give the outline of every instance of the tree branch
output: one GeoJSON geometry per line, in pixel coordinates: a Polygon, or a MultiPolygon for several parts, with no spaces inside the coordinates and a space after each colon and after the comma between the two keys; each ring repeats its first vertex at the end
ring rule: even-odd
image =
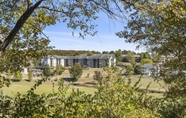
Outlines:
{"type": "Polygon", "coordinates": [[[0,47],[0,52],[5,51],[5,50],[7,47],[11,42],[22,27],[26,21],[34,11],[43,1],[44,0],[39,0],[39,1],[25,11],[19,19],[16,24],[12,30],[3,42],[1,46],[0,47]]]}

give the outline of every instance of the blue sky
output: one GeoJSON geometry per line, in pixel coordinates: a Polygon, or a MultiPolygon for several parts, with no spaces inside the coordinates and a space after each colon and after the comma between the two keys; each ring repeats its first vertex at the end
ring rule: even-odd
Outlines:
{"type": "Polygon", "coordinates": [[[125,43],[125,40],[116,36],[115,33],[121,31],[123,28],[125,24],[125,23],[118,22],[114,24],[113,22],[109,20],[107,16],[103,14],[100,14],[98,19],[95,22],[95,24],[99,25],[95,29],[99,32],[94,37],[90,36],[87,36],[83,39],[78,37],[78,31],[74,31],[75,33],[74,38],[72,35],[72,29],[66,27],[66,24],[58,23],[56,25],[48,27],[46,29],[44,32],[49,38],[51,41],[50,45],[53,46],[55,46],[55,49],[70,50],[82,50],[101,51],[99,52],[105,51],[109,51],[114,50],[114,51],[119,49],[124,50],[129,50],[137,52],[140,52],[144,50],[140,49],[142,50],[136,50],[136,45],[127,43],[125,43]]]}

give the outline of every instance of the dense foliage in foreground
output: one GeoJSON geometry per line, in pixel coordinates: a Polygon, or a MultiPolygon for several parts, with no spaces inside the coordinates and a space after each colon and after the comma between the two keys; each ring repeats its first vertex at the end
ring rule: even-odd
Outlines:
{"type": "Polygon", "coordinates": [[[48,77],[42,80],[39,80],[31,89],[27,91],[27,94],[22,94],[18,93],[13,97],[11,97],[4,95],[2,89],[0,96],[0,117],[5,118],[41,118],[55,117],[58,118],[65,117],[69,118],[73,117],[80,118],[96,118],[94,117],[100,118],[104,117],[113,118],[121,118],[119,117],[130,118],[128,117],[137,118],[141,117],[144,118],[153,118],[157,117],[170,118],[180,118],[184,117],[186,113],[185,108],[186,101],[184,97],[175,99],[171,97],[156,98],[150,97],[146,95],[147,91],[148,90],[139,92],[139,83],[141,79],[138,80],[134,86],[130,86],[130,81],[126,82],[127,77],[121,76],[119,68],[113,67],[112,69],[104,68],[104,72],[102,72],[101,76],[97,77],[98,82],[97,87],[97,91],[93,94],[85,94],[84,92],[74,89],[73,89],[69,96],[66,91],[71,88],[67,85],[65,85],[63,79],[59,80],[58,86],[58,90],[56,92],[53,88],[53,92],[49,94],[36,94],[35,91],[40,84],[51,79],[48,77]]]}
{"type": "Polygon", "coordinates": [[[63,80],[59,80],[59,85],[58,91],[53,91],[53,93],[47,94],[35,94],[34,92],[37,88],[43,82],[47,79],[39,81],[24,95],[18,93],[15,97],[11,98],[3,95],[3,92],[1,92],[0,97],[0,117],[7,118],[19,118],[23,117],[32,118],[39,118],[37,117],[43,118],[54,117],[58,118],[63,117],[75,117],[80,118],[93,117],[91,118],[100,117],[127,117],[125,118],[132,117],[158,117],[160,116],[157,112],[150,109],[146,108],[144,102],[145,94],[136,92],[137,85],[133,87],[127,85],[122,77],[117,74],[112,74],[114,70],[106,69],[108,75],[101,79],[98,84],[97,91],[94,95],[86,94],[78,90],[73,89],[70,95],[67,96],[66,93],[69,88],[68,86],[64,84],[63,80]]]}

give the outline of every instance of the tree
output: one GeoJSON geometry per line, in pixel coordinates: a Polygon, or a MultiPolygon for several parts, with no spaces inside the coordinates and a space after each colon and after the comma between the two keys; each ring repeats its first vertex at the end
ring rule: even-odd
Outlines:
{"type": "Polygon", "coordinates": [[[82,69],[80,64],[79,63],[75,63],[74,66],[73,65],[70,69],[69,67],[69,72],[72,78],[73,77],[75,80],[76,82],[77,80],[77,79],[81,77],[82,73],[82,69]]]}
{"type": "Polygon", "coordinates": [[[19,70],[15,72],[13,77],[15,77],[11,80],[16,81],[21,81],[22,79],[22,74],[19,70]]]}
{"type": "Polygon", "coordinates": [[[64,72],[65,68],[63,67],[61,66],[63,65],[57,65],[56,70],[55,68],[55,73],[56,75],[60,75],[64,72]]]}
{"type": "MultiPolygon", "coordinates": [[[[185,13],[186,15],[186,4],[185,0],[156,0],[158,1],[150,0],[145,0],[143,1],[139,0],[133,4],[133,8],[129,14],[128,22],[123,31],[117,33],[118,36],[125,39],[126,42],[138,44],[137,48],[141,47],[151,51],[155,54],[159,54],[155,57],[167,56],[171,56],[175,57],[169,60],[159,66],[161,67],[159,73],[155,76],[155,80],[163,80],[166,87],[166,91],[163,98],[154,103],[155,107],[153,108],[160,111],[163,116],[168,118],[171,117],[186,117],[185,110],[180,110],[185,103],[184,101],[186,93],[185,94],[186,89],[185,78],[186,78],[185,73],[186,68],[185,63],[186,51],[186,37],[185,33],[186,21],[185,13]],[[158,108],[158,102],[160,103],[158,108]]],[[[131,8],[127,5],[126,7],[131,8]]],[[[157,62],[159,60],[157,57],[157,62]]]]}
{"type": "Polygon", "coordinates": [[[139,75],[142,74],[142,70],[143,72],[141,65],[138,64],[134,66],[134,73],[135,75],[139,75]]]}
{"type": "Polygon", "coordinates": [[[120,60],[121,61],[122,54],[122,50],[120,49],[115,52],[116,62],[117,64],[120,60]]]}
{"type": "Polygon", "coordinates": [[[92,56],[94,54],[90,51],[88,51],[87,56],[92,56]]]}
{"type": "Polygon", "coordinates": [[[31,72],[29,72],[28,75],[28,81],[31,81],[33,77],[33,73],[31,72]]]}
{"type": "Polygon", "coordinates": [[[6,78],[10,80],[12,75],[11,71],[9,70],[8,69],[6,78]]]}
{"type": "Polygon", "coordinates": [[[158,78],[162,78],[168,87],[169,85],[166,95],[169,96],[174,96],[176,97],[185,96],[185,92],[186,88],[184,82],[185,84],[185,77],[182,73],[186,70],[185,62],[186,52],[186,45],[185,47],[186,41],[185,31],[186,23],[186,16],[185,18],[186,10],[186,4],[185,0],[173,0],[175,1],[167,0],[168,1],[162,0],[164,1],[158,1],[154,2],[150,1],[145,1],[145,4],[138,2],[135,4],[133,4],[134,8],[133,12],[129,15],[130,17],[127,25],[124,30],[116,34],[121,38],[125,38],[127,42],[136,43],[140,46],[144,46],[156,53],[160,54],[158,55],[171,56],[169,55],[176,57],[171,60],[167,60],[162,66],[161,71],[158,78]],[[176,71],[176,74],[166,74],[170,72],[171,73],[176,71]]]}
{"type": "Polygon", "coordinates": [[[127,65],[126,68],[126,75],[133,75],[134,71],[133,70],[133,66],[129,65],[127,65]]]}
{"type": "Polygon", "coordinates": [[[128,52],[126,56],[126,58],[132,65],[133,66],[134,66],[136,62],[135,61],[134,54],[130,52],[128,52]]]}
{"type": "Polygon", "coordinates": [[[102,54],[109,54],[109,52],[107,51],[103,51],[102,54]]]}
{"type": "Polygon", "coordinates": [[[52,73],[50,69],[49,65],[45,65],[43,71],[44,76],[48,76],[47,77],[51,75],[52,73]]]}
{"type": "Polygon", "coordinates": [[[140,53],[140,58],[143,59],[150,59],[150,54],[149,56],[148,52],[142,53],[144,52],[140,53]]]}
{"type": "Polygon", "coordinates": [[[153,64],[153,61],[150,59],[141,59],[140,63],[143,65],[144,64],[153,64]]]}
{"type": "Polygon", "coordinates": [[[0,2],[0,18],[0,35],[1,39],[0,52],[1,58],[0,63],[6,67],[0,68],[0,71],[6,71],[9,69],[13,72],[21,69],[21,67],[29,66],[29,60],[35,58],[39,58],[46,55],[47,51],[53,47],[48,45],[50,41],[48,37],[43,33],[44,29],[48,26],[54,25],[58,22],[66,23],[68,28],[72,28],[72,36],[75,30],[79,32],[79,36],[83,38],[87,35],[95,36],[96,32],[95,28],[96,24],[91,24],[92,21],[97,19],[99,17],[95,15],[101,11],[107,14],[108,17],[112,19],[117,18],[121,18],[122,14],[122,9],[117,6],[118,2],[114,0],[110,1],[88,0],[83,1],[81,0],[71,0],[73,1],[65,0],[62,1],[58,0],[15,0],[4,0],[0,2]],[[121,12],[121,15],[117,14],[121,12]],[[114,10],[111,9],[114,8],[114,10]]]}
{"type": "Polygon", "coordinates": [[[114,54],[115,52],[113,50],[108,53],[110,54],[114,54]]]}

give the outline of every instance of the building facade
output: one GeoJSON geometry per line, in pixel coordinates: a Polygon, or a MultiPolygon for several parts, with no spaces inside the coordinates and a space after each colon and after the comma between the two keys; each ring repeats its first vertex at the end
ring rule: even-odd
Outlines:
{"type": "Polygon", "coordinates": [[[115,65],[116,61],[116,59],[114,55],[112,54],[95,54],[91,56],[84,55],[76,56],[64,56],[50,55],[46,56],[41,59],[41,66],[48,65],[51,67],[56,67],[58,65],[62,65],[64,67],[70,67],[74,65],[75,63],[79,63],[81,66],[85,66],[93,68],[100,68],[104,67],[108,65],[110,67],[111,65],[115,65]]]}

